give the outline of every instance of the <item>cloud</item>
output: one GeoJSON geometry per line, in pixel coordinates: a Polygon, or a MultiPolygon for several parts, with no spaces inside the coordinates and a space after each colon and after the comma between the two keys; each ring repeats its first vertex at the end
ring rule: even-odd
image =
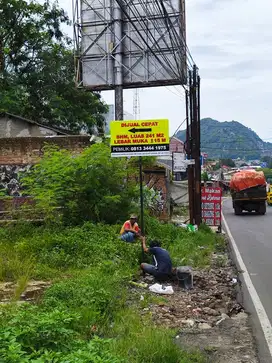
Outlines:
{"type": "MultiPolygon", "coordinates": [[[[200,71],[202,89],[201,117],[210,117],[220,120],[238,120],[258,133],[261,137],[266,138],[272,137],[272,129],[269,125],[272,112],[271,92],[272,74],[271,66],[272,62],[272,29],[271,24],[272,0],[265,0],[258,2],[254,0],[190,0],[186,2],[187,24],[187,42],[193,57],[200,71]]],[[[140,109],[142,118],[168,117],[171,123],[171,131],[173,132],[185,117],[185,110],[182,87],[170,87],[141,90],[140,95],[140,109]]],[[[125,108],[128,112],[133,113],[133,91],[125,91],[125,108]]],[[[102,94],[106,101],[112,103],[114,98],[112,92],[107,92],[102,94]]],[[[71,4],[67,5],[67,0],[60,0],[60,4],[71,14],[71,4]]]]}
{"type": "Polygon", "coordinates": [[[193,56],[199,67],[202,80],[202,116],[209,116],[220,120],[237,119],[253,129],[263,138],[272,137],[271,127],[269,127],[271,108],[271,103],[267,96],[270,92],[272,77],[271,65],[272,59],[272,34],[271,23],[272,2],[268,0],[263,0],[261,8],[255,0],[236,0],[231,1],[219,0],[215,1],[196,0],[187,2],[187,31],[188,43],[193,56]],[[267,129],[270,133],[267,137],[267,129]]]}

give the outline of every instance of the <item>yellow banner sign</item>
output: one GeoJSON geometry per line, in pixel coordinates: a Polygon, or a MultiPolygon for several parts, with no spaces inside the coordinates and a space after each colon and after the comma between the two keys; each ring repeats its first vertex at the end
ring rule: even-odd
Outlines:
{"type": "Polygon", "coordinates": [[[139,156],[150,156],[169,155],[169,121],[166,119],[161,119],[157,120],[134,120],[112,121],[110,125],[111,141],[111,155],[114,157],[139,156]]]}

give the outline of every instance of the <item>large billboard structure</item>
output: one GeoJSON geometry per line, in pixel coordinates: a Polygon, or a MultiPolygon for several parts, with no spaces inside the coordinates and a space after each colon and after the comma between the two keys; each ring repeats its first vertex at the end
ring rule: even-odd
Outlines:
{"type": "Polygon", "coordinates": [[[130,88],[177,85],[186,84],[187,80],[185,18],[185,7],[184,0],[74,0],[74,23],[76,54],[76,71],[77,85],[87,89],[101,91],[115,89],[119,86],[125,89],[130,88]]]}

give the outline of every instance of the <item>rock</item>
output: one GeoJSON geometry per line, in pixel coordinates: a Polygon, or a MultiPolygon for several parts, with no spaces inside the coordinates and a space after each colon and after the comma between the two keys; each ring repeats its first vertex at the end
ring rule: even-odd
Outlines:
{"type": "Polygon", "coordinates": [[[188,327],[193,328],[191,327],[195,326],[195,321],[191,319],[186,319],[188,320],[182,320],[181,323],[188,326],[188,327]]]}
{"type": "Polygon", "coordinates": [[[226,314],[227,310],[228,309],[222,307],[217,310],[222,314],[226,314]]]}
{"type": "Polygon", "coordinates": [[[219,315],[219,311],[218,313],[217,311],[213,309],[208,307],[204,307],[203,310],[204,313],[208,315],[214,316],[218,316],[219,315]]]}
{"type": "Polygon", "coordinates": [[[212,326],[207,323],[200,323],[198,326],[199,329],[203,330],[207,330],[212,329],[212,326]]]}
{"type": "Polygon", "coordinates": [[[202,309],[201,308],[197,308],[192,310],[193,314],[198,315],[202,312],[202,309]]]}
{"type": "Polygon", "coordinates": [[[223,322],[226,320],[221,318],[219,321],[217,321],[215,325],[218,326],[223,322]]]}
{"type": "Polygon", "coordinates": [[[232,317],[233,320],[244,320],[248,319],[248,315],[246,313],[242,312],[239,313],[235,316],[232,317]]]}
{"type": "Polygon", "coordinates": [[[222,313],[221,316],[222,319],[226,319],[225,320],[230,318],[226,313],[222,313]]]}

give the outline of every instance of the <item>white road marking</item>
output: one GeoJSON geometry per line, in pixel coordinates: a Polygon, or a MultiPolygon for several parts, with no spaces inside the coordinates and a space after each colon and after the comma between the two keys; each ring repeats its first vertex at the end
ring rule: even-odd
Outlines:
{"type": "Polygon", "coordinates": [[[239,251],[236,243],[232,235],[228,225],[222,211],[222,218],[228,235],[232,245],[233,250],[236,256],[239,268],[243,277],[247,288],[250,295],[257,314],[259,320],[268,346],[271,357],[272,359],[272,327],[266,312],[258,294],[253,284],[248,271],[245,264],[239,251]]]}

